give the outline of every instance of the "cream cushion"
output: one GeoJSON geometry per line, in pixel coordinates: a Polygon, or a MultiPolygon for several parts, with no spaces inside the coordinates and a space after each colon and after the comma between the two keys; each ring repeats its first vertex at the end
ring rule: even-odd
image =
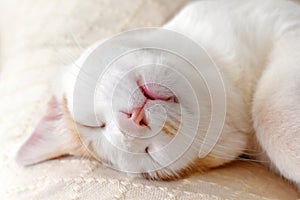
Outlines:
{"type": "Polygon", "coordinates": [[[60,67],[71,62],[80,55],[83,49],[95,41],[135,27],[152,26],[159,26],[174,15],[186,2],[186,0],[69,0],[62,1],[58,0],[48,1],[44,0],[1,0],[0,5],[0,73],[0,135],[1,139],[0,164],[0,199],[155,199],[255,199],[296,199],[298,195],[294,187],[275,175],[269,172],[259,164],[248,162],[236,162],[202,175],[198,174],[183,180],[172,182],[153,182],[138,178],[131,177],[104,167],[97,161],[74,157],[67,157],[42,163],[31,167],[23,168],[15,163],[14,156],[21,143],[28,137],[44,111],[47,99],[51,96],[50,85],[56,70],[60,67]]]}

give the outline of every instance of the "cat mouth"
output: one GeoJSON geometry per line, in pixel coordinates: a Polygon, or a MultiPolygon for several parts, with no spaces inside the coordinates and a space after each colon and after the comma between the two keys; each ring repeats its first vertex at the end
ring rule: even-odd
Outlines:
{"type": "Polygon", "coordinates": [[[171,102],[178,103],[178,99],[170,89],[164,86],[157,83],[142,83],[142,81],[138,80],[137,82],[137,86],[138,84],[140,90],[143,94],[148,100],[156,100],[167,101],[171,102]],[[162,91],[166,91],[165,92],[169,94],[164,94],[162,91]],[[155,89],[156,91],[156,92],[152,90],[155,89]],[[159,90],[163,90],[161,91],[159,90]],[[158,92],[159,91],[161,92],[158,92]],[[171,94],[173,95],[170,95],[171,94]]]}

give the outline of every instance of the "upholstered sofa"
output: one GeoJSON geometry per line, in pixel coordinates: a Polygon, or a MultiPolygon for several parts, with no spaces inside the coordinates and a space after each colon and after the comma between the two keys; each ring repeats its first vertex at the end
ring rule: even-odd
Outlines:
{"type": "Polygon", "coordinates": [[[172,17],[180,8],[186,4],[187,0],[85,0],[50,0],[0,0],[0,7],[0,139],[1,146],[0,155],[0,199],[155,199],[244,199],[281,199],[288,200],[296,199],[299,195],[293,186],[278,176],[271,173],[258,163],[246,161],[238,161],[228,165],[204,174],[196,174],[191,177],[178,181],[168,182],[151,181],[126,175],[105,167],[95,160],[76,157],[65,157],[25,168],[17,164],[14,159],[17,150],[21,144],[29,135],[45,110],[46,101],[50,96],[50,84],[58,68],[73,61],[79,56],[83,49],[95,41],[136,27],[159,26],[172,17]]]}

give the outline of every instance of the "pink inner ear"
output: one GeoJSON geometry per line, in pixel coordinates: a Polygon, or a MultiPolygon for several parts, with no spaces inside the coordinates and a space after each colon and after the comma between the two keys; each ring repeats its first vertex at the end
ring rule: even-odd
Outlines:
{"type": "Polygon", "coordinates": [[[48,105],[48,107],[46,115],[44,117],[45,120],[53,120],[57,119],[57,118],[62,116],[62,108],[61,110],[60,106],[55,97],[53,97],[49,100],[48,105]]]}
{"type": "Polygon", "coordinates": [[[34,144],[42,139],[44,134],[53,132],[54,126],[56,123],[54,122],[58,122],[61,119],[63,114],[62,113],[61,109],[59,108],[60,106],[55,97],[53,97],[49,100],[48,104],[47,111],[43,118],[40,121],[36,127],[34,131],[30,137],[26,142],[24,145],[26,146],[29,145],[34,145],[34,144]]]}
{"type": "Polygon", "coordinates": [[[62,115],[63,117],[62,106],[58,102],[54,96],[49,101],[47,111],[38,124],[32,134],[25,143],[21,147],[17,154],[17,160],[20,164],[24,165],[28,165],[32,164],[48,159],[56,157],[62,155],[67,151],[66,147],[68,147],[67,145],[70,140],[70,136],[63,129],[62,125],[64,124],[62,115]]]}

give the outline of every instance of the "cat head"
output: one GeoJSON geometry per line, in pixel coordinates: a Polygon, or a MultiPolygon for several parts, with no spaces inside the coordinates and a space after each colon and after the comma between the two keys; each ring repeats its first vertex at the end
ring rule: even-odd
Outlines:
{"type": "Polygon", "coordinates": [[[225,123],[223,132],[211,151],[207,155],[200,157],[199,151],[203,144],[211,119],[211,113],[210,96],[203,82],[194,80],[192,72],[186,71],[190,75],[190,80],[180,74],[180,70],[188,68],[188,62],[177,60],[175,56],[167,53],[148,50],[138,51],[125,56],[111,63],[97,79],[93,78],[93,71],[84,71],[83,66],[97,45],[94,45],[91,49],[87,50],[79,60],[73,65],[66,67],[61,80],[56,83],[55,95],[48,101],[48,109],[29,138],[23,145],[17,155],[17,161],[23,165],[28,165],[64,155],[92,156],[101,162],[114,168],[129,173],[142,174],[145,178],[164,180],[169,180],[183,177],[195,171],[201,171],[221,165],[234,159],[245,145],[245,140],[244,136],[237,134],[233,137],[232,128],[225,123]]]}

